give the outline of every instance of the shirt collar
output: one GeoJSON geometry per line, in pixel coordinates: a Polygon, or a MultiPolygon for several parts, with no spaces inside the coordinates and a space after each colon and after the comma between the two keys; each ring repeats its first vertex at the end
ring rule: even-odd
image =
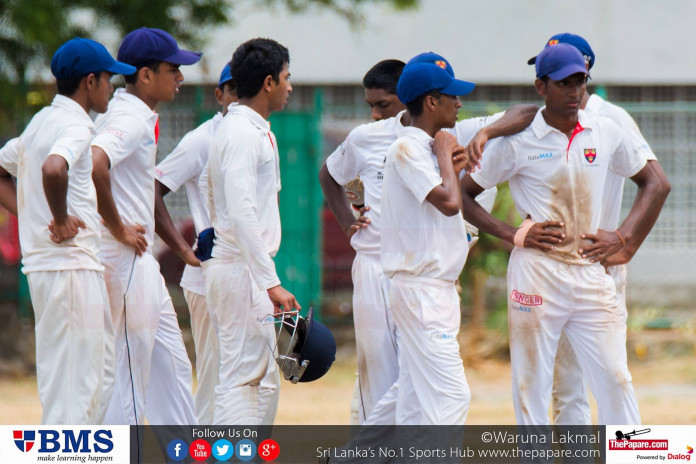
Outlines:
{"type": "Polygon", "coordinates": [[[152,118],[157,118],[158,114],[154,111],[142,100],[138,97],[125,91],[125,88],[118,88],[114,93],[113,100],[126,102],[134,107],[142,117],[146,120],[152,118]]]}
{"type": "MultiPolygon", "coordinates": [[[[552,132],[562,133],[559,130],[547,124],[541,112],[545,109],[544,105],[536,114],[534,119],[531,124],[532,129],[537,138],[541,139],[552,132]]],[[[593,127],[592,119],[583,110],[578,110],[578,121],[584,129],[589,129],[593,127]]]]}
{"type": "Polygon", "coordinates": [[[270,132],[270,123],[266,120],[257,112],[248,106],[239,104],[231,104],[228,108],[228,114],[238,114],[245,117],[252,122],[253,125],[266,132],[270,132]]]}
{"type": "Polygon", "coordinates": [[[75,101],[71,98],[58,94],[54,98],[52,102],[52,106],[64,109],[74,114],[79,118],[93,131],[94,129],[94,125],[91,119],[82,106],[75,101]]]}
{"type": "Polygon", "coordinates": [[[434,139],[428,135],[425,131],[419,128],[411,126],[406,126],[408,127],[404,127],[403,135],[408,136],[416,140],[420,144],[431,149],[434,139]]]}

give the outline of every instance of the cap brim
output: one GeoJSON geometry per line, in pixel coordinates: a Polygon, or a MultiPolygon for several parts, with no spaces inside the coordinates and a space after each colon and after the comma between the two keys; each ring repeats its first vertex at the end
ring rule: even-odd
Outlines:
{"type": "Polygon", "coordinates": [[[461,80],[453,79],[447,86],[438,90],[442,93],[446,95],[453,95],[457,96],[466,95],[472,92],[475,86],[475,84],[471,82],[461,80]]]}
{"type": "Polygon", "coordinates": [[[134,74],[137,70],[137,68],[128,64],[116,61],[105,70],[114,74],[130,75],[134,74]]]}
{"type": "Polygon", "coordinates": [[[535,56],[531,58],[527,61],[528,66],[529,65],[533,65],[537,62],[536,61],[537,56],[535,56]]]}
{"type": "Polygon", "coordinates": [[[576,63],[572,63],[567,65],[556,71],[547,74],[549,78],[556,81],[564,79],[569,76],[574,74],[581,73],[586,74],[589,78],[589,74],[585,66],[576,63]]]}
{"type": "Polygon", "coordinates": [[[186,50],[179,49],[177,52],[167,57],[160,59],[162,61],[178,65],[189,65],[197,63],[201,58],[203,52],[193,52],[186,50]]]}

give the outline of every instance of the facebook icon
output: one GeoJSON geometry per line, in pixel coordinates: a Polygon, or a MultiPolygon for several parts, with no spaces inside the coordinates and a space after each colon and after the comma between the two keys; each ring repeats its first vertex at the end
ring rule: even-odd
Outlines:
{"type": "Polygon", "coordinates": [[[185,459],[188,453],[188,445],[185,441],[178,439],[171,441],[167,447],[167,453],[170,459],[177,461],[181,461],[185,459]]]}

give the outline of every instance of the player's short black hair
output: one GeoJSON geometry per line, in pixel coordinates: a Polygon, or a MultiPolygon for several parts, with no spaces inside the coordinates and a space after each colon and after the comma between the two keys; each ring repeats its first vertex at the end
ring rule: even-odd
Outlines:
{"type": "Polygon", "coordinates": [[[136,66],[136,72],[132,74],[123,76],[126,84],[135,84],[137,81],[137,77],[139,72],[142,68],[147,67],[151,69],[155,72],[159,72],[159,68],[163,61],[158,61],[150,63],[142,64],[136,66]]]}
{"type": "Polygon", "coordinates": [[[365,89],[380,89],[384,90],[390,94],[396,94],[398,81],[405,65],[402,61],[394,59],[388,59],[379,62],[370,69],[365,75],[362,82],[365,89]]]}
{"type": "Polygon", "coordinates": [[[264,80],[270,75],[275,82],[279,83],[279,75],[284,65],[290,62],[288,49],[272,39],[260,38],[254,38],[240,45],[235,51],[230,62],[231,73],[234,78],[236,91],[239,98],[250,98],[256,96],[262,88],[264,80]]]}
{"type": "Polygon", "coordinates": [[[217,87],[224,92],[226,86],[229,88],[232,93],[236,92],[236,88],[234,79],[233,79],[226,81],[217,87]]]}
{"type": "Polygon", "coordinates": [[[437,90],[431,90],[420,95],[412,101],[406,104],[406,107],[411,115],[412,116],[420,116],[423,112],[423,107],[424,101],[427,96],[432,96],[438,99],[443,95],[437,90]]]}
{"type": "MultiPolygon", "coordinates": [[[[74,78],[62,79],[57,80],[57,90],[58,94],[69,97],[74,95],[78,89],[81,81],[88,76],[83,76],[74,78]]],[[[105,71],[99,71],[101,72],[94,73],[98,81],[101,79],[101,74],[105,71]]]]}

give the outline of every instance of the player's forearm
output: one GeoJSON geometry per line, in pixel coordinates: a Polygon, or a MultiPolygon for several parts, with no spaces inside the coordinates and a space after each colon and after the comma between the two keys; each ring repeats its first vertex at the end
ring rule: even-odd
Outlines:
{"type": "Polygon", "coordinates": [[[638,185],[638,190],[631,209],[628,215],[619,228],[619,232],[626,242],[625,247],[633,256],[647,236],[657,220],[660,212],[672,186],[662,184],[659,177],[650,167],[648,167],[632,178],[638,185]]]}
{"type": "Polygon", "coordinates": [[[116,237],[122,234],[125,229],[113,197],[111,186],[110,175],[108,167],[99,167],[95,165],[93,171],[93,181],[96,191],[98,206],[98,211],[109,231],[116,237]]]}
{"type": "Polygon", "coordinates": [[[0,205],[6,209],[12,214],[16,216],[18,215],[16,185],[10,174],[1,167],[0,168],[0,205]]]}
{"type": "Polygon", "coordinates": [[[68,167],[65,159],[57,155],[49,155],[42,167],[42,182],[45,196],[51,212],[55,221],[59,223],[64,223],[67,219],[68,214],[67,209],[68,173],[68,167]]]}
{"type": "Polygon", "coordinates": [[[516,134],[529,126],[533,120],[538,110],[538,106],[533,104],[519,104],[509,108],[501,118],[480,130],[485,132],[489,140],[494,138],[516,134]]]}
{"type": "Polygon", "coordinates": [[[464,219],[469,223],[480,230],[509,243],[514,245],[514,236],[517,229],[494,217],[477,202],[476,198],[484,189],[477,184],[468,175],[462,179],[461,184],[462,211],[464,219]]]}
{"type": "Polygon", "coordinates": [[[189,253],[192,249],[181,235],[172,220],[163,198],[163,190],[158,186],[162,185],[157,181],[155,181],[156,185],[155,200],[155,232],[165,243],[170,249],[183,259],[185,254],[189,253]]]}
{"type": "Polygon", "coordinates": [[[355,218],[352,213],[347,200],[345,189],[341,185],[337,183],[328,170],[325,163],[319,173],[319,179],[321,187],[328,205],[345,234],[350,236],[350,226],[355,222],[355,218]]]}

